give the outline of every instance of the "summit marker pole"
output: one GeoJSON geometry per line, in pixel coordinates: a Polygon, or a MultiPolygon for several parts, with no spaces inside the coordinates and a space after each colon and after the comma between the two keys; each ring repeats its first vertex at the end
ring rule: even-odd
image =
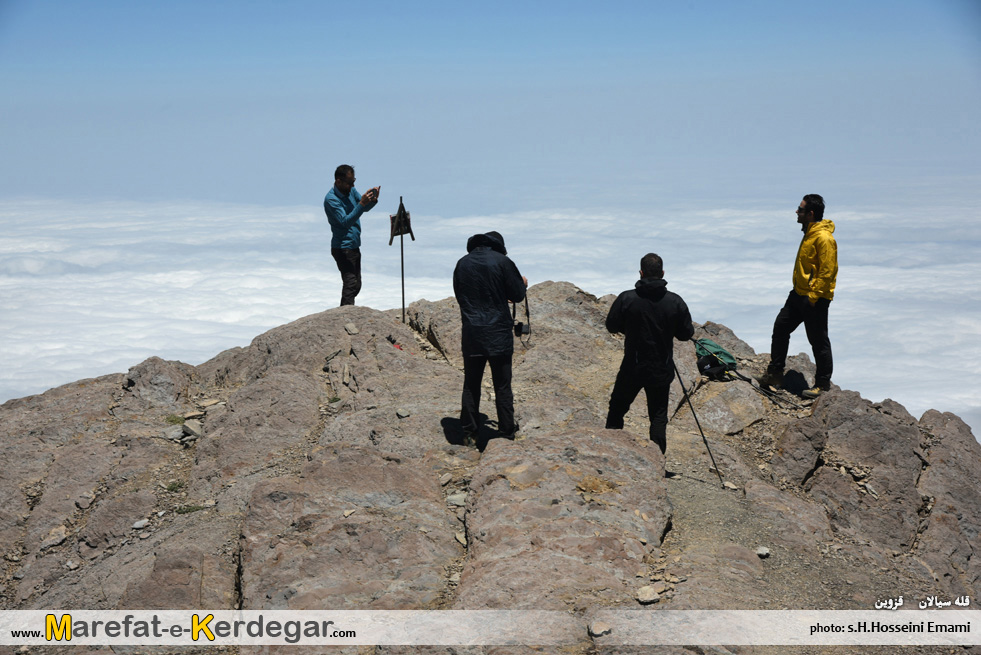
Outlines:
{"type": "Polygon", "coordinates": [[[390,215],[391,224],[391,228],[389,245],[391,246],[396,235],[400,235],[400,258],[401,280],[402,302],[402,319],[403,325],[406,321],[405,308],[405,285],[404,262],[404,234],[408,233],[414,242],[415,238],[411,226],[411,218],[409,213],[405,209],[402,196],[400,196],[400,203],[396,215],[390,215]]]}
{"type": "MultiPolygon", "coordinates": [[[[404,325],[406,323],[405,306],[405,286],[404,263],[404,233],[400,233],[400,250],[401,272],[401,283],[402,305],[402,321],[404,325]]],[[[401,196],[400,198],[400,205],[401,203],[401,196]]]]}

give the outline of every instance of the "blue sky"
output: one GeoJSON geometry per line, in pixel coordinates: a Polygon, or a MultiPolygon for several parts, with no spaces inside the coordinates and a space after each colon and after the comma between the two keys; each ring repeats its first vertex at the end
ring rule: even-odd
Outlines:
{"type": "MultiPolygon", "coordinates": [[[[397,266],[380,223],[404,195],[420,239],[410,247],[410,298],[449,296],[448,275],[469,233],[500,227],[532,281],[564,278],[600,295],[629,287],[642,252],[657,251],[668,261],[669,283],[689,299],[696,319],[727,323],[761,352],[784,295],[798,236],[790,213],[804,193],[822,193],[837,227],[843,269],[831,318],[837,382],[877,400],[889,395],[918,411],[933,405],[981,423],[981,403],[953,347],[981,337],[981,311],[974,296],[981,258],[977,189],[981,187],[981,1],[962,0],[842,2],[380,3],[278,2],[60,2],[0,0],[0,310],[3,399],[131,365],[152,354],[197,363],[272,326],[333,305],[339,284],[329,256],[321,203],[337,163],[355,164],[360,188],[382,184],[382,206],[365,224],[366,280],[363,303],[382,308],[397,305],[397,266]],[[879,342],[893,355],[884,365],[867,346],[879,342]]],[[[796,335],[791,350],[809,350],[802,335],[796,335]]]]}
{"type": "Polygon", "coordinates": [[[588,185],[594,194],[573,204],[642,203],[667,196],[684,201],[722,191],[741,200],[754,200],[801,179],[841,187],[838,199],[859,202],[886,191],[895,178],[909,184],[927,174],[945,176],[977,162],[976,114],[981,78],[981,3],[965,0],[815,3],[759,2],[468,3],[192,2],[7,2],[0,8],[0,77],[4,122],[0,193],[10,195],[292,204],[316,197],[338,161],[348,161],[383,183],[454,211],[539,209],[556,205],[588,185]]]}

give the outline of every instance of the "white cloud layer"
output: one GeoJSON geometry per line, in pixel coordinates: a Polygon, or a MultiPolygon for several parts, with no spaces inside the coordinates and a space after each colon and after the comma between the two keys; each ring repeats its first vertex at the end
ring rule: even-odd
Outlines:
{"type": "MultiPolygon", "coordinates": [[[[0,361],[0,401],[35,393],[80,378],[123,371],[152,355],[198,364],[229,347],[245,345],[266,329],[338,305],[341,281],[329,253],[329,229],[319,208],[113,203],[72,204],[59,201],[9,201],[0,204],[0,361]]],[[[790,209],[672,209],[638,213],[562,210],[479,216],[412,215],[417,240],[405,243],[407,303],[422,298],[436,300],[452,295],[451,273],[469,235],[496,229],[505,236],[510,255],[532,284],[546,280],[567,280],[594,294],[617,293],[634,285],[641,255],[651,250],[663,256],[669,287],[686,298],[695,320],[724,323],[759,352],[768,351],[771,325],[789,290],[792,265],[800,235],[790,209]]],[[[972,296],[981,276],[981,222],[962,211],[935,213],[912,210],[865,212],[845,209],[827,215],[837,224],[840,272],[829,318],[837,384],[875,400],[892,397],[918,416],[929,407],[956,413],[981,433],[981,397],[974,388],[974,372],[981,367],[981,307],[972,296]]],[[[357,302],[380,309],[400,306],[399,241],[389,248],[387,211],[380,207],[364,217],[364,288],[357,302]]],[[[792,338],[791,352],[811,352],[802,328],[792,338]]]]}

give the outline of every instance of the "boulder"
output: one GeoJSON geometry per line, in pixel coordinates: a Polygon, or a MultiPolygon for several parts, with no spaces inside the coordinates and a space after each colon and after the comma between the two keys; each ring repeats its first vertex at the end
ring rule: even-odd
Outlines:
{"type": "Polygon", "coordinates": [[[981,558],[978,554],[978,545],[981,541],[981,478],[977,474],[981,469],[981,447],[968,426],[955,415],[930,410],[921,417],[919,424],[925,434],[926,462],[916,487],[924,502],[920,510],[921,522],[914,552],[938,581],[942,580],[957,595],[973,595],[981,586],[981,558]]]}
{"type": "Polygon", "coordinates": [[[140,364],[130,369],[125,380],[124,388],[149,403],[165,407],[172,407],[182,396],[186,395],[191,378],[192,368],[188,365],[180,362],[166,361],[157,357],[151,357],[140,364]]]}
{"type": "MultiPolygon", "coordinates": [[[[732,380],[725,382],[711,381],[699,388],[692,398],[698,420],[703,429],[724,434],[736,434],[766,416],[766,408],[759,393],[748,383],[740,380],[732,380]]],[[[677,419],[690,429],[696,429],[696,424],[692,417],[690,407],[684,402],[678,410],[677,419]]]]}
{"type": "Polygon", "coordinates": [[[854,392],[841,391],[822,394],[813,407],[813,415],[790,424],[777,442],[778,451],[772,463],[775,476],[784,476],[802,486],[828,509],[834,527],[894,549],[907,551],[912,547],[918,531],[921,500],[916,488],[923,460],[918,430],[900,418],[884,413],[854,392]],[[856,479],[853,470],[867,470],[868,474],[856,479]]]}

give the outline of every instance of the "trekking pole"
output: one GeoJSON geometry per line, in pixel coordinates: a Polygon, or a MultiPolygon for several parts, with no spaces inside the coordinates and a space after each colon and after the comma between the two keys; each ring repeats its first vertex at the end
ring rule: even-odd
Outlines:
{"type": "Polygon", "coordinates": [[[732,370],[728,373],[733,373],[739,379],[748,382],[752,388],[769,399],[779,407],[785,408],[788,405],[799,410],[803,408],[796,403],[779,397],[776,393],[761,386],[754,385],[752,379],[743,375],[737,370],[732,370]]]}
{"type": "Polygon", "coordinates": [[[692,412],[693,416],[709,455],[721,484],[725,488],[719,467],[715,461],[707,440],[698,420],[694,407],[689,394],[683,382],[676,364],[673,365],[681,388],[692,412]]]}
{"type": "Polygon", "coordinates": [[[776,391],[764,388],[758,383],[754,385],[753,380],[742,375],[738,371],[734,371],[740,378],[748,382],[752,388],[759,392],[781,407],[786,407],[788,406],[800,410],[804,408],[802,406],[788,399],[782,398],[778,395],[776,391]]]}

